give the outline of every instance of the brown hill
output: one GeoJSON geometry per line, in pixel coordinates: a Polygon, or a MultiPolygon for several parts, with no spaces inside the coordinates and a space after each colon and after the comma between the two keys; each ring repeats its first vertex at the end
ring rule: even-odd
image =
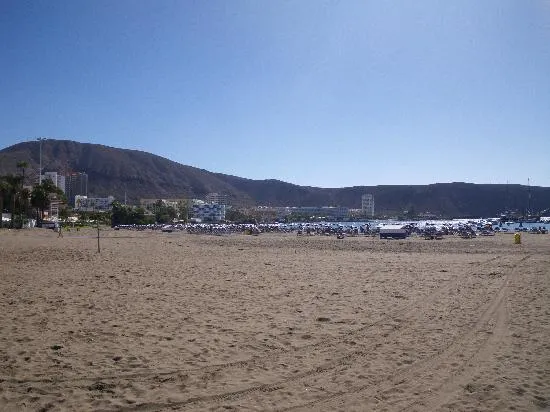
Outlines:
{"type": "MultiPolygon", "coordinates": [[[[209,192],[226,193],[234,205],[309,206],[345,206],[359,209],[361,194],[372,193],[375,198],[377,214],[399,214],[406,210],[421,212],[429,211],[440,216],[494,216],[507,208],[523,210],[528,207],[528,193],[531,192],[531,209],[543,210],[550,207],[550,188],[515,185],[485,185],[458,183],[406,186],[367,186],[340,188],[321,188],[295,185],[276,180],[254,180],[217,173],[185,165],[142,151],[114,148],[102,145],[49,139],[42,145],[42,165],[44,171],[83,171],[89,175],[89,196],[113,196],[120,200],[126,195],[129,201],[136,201],[140,198],[167,198],[171,197],[202,198],[209,192]]],[[[29,183],[37,177],[40,157],[38,141],[15,144],[0,151],[0,175],[17,172],[16,161],[27,161],[30,167],[27,172],[29,183]]]]}

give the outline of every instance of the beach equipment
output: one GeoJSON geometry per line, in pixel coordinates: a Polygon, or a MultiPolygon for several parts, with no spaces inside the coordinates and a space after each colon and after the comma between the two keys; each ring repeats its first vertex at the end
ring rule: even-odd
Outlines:
{"type": "Polygon", "coordinates": [[[379,235],[380,239],[388,239],[386,238],[395,239],[405,239],[408,235],[407,230],[401,225],[385,225],[380,228],[379,235]]]}

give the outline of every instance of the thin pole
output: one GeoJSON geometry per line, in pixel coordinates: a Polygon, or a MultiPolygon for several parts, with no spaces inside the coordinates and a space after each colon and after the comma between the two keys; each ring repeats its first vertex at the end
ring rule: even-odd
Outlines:
{"type": "Polygon", "coordinates": [[[38,138],[40,147],[40,158],[39,175],[39,183],[41,186],[42,176],[42,142],[43,138],[38,138]]]}
{"type": "Polygon", "coordinates": [[[99,222],[99,218],[96,214],[97,235],[97,241],[98,253],[100,253],[100,233],[99,222]]]}

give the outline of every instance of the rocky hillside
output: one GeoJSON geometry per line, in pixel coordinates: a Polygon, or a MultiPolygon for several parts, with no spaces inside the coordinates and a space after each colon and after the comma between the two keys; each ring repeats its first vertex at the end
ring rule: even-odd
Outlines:
{"type": "MultiPolygon", "coordinates": [[[[550,188],[515,185],[491,185],[458,183],[423,185],[369,186],[338,188],[321,188],[295,185],[276,180],[254,180],[217,173],[185,165],[145,152],[71,141],[50,139],[43,143],[42,160],[44,171],[85,171],[89,177],[89,196],[113,196],[123,200],[125,193],[129,201],[136,201],[141,197],[156,198],[178,197],[203,198],[208,192],[219,192],[227,194],[234,205],[309,206],[345,206],[359,209],[361,194],[372,193],[375,197],[377,214],[398,214],[406,210],[413,210],[417,213],[429,211],[438,215],[459,217],[464,216],[495,216],[506,208],[525,210],[528,205],[528,193],[531,192],[531,206],[535,211],[550,208],[550,188]]],[[[27,172],[30,181],[37,176],[39,165],[39,142],[22,142],[0,151],[0,174],[17,173],[16,163],[21,160],[30,163],[27,172]]]]}

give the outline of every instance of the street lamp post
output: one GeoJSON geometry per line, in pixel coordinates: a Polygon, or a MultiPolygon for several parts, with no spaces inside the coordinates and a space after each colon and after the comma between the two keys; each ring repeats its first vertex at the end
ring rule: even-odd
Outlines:
{"type": "Polygon", "coordinates": [[[41,137],[36,139],[39,141],[40,147],[40,154],[39,159],[40,157],[39,163],[40,161],[39,172],[39,184],[41,184],[42,178],[42,141],[47,140],[45,139],[47,138],[41,137]]]}

